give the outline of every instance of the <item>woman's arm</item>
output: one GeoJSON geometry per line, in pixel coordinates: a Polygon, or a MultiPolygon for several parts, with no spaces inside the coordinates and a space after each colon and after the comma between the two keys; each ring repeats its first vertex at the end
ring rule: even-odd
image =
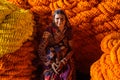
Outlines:
{"type": "Polygon", "coordinates": [[[48,44],[49,41],[48,40],[51,33],[50,33],[47,31],[46,30],[43,34],[42,39],[38,47],[38,54],[40,58],[43,62],[44,63],[46,63],[47,58],[46,55],[46,48],[48,44]]]}
{"type": "Polygon", "coordinates": [[[50,35],[50,33],[46,31],[43,33],[43,35],[41,41],[38,48],[38,53],[40,54],[44,53],[42,52],[46,50],[45,49],[48,44],[48,39],[50,35]]]}
{"type": "Polygon", "coordinates": [[[69,28],[67,33],[66,34],[66,35],[68,39],[68,44],[70,48],[69,54],[68,52],[66,56],[65,57],[65,58],[67,61],[72,57],[73,53],[72,49],[73,45],[73,33],[72,28],[73,27],[69,28]]]}
{"type": "Polygon", "coordinates": [[[71,58],[73,54],[72,47],[72,40],[71,40],[67,43],[69,43],[69,45],[71,48],[70,52],[62,59],[66,59],[67,62],[70,58],[71,58]]]}

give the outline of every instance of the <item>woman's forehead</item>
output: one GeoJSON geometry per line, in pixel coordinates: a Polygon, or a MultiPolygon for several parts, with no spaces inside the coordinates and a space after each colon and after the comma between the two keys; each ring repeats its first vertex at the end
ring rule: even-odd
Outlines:
{"type": "Polygon", "coordinates": [[[57,14],[56,13],[55,18],[61,18],[65,19],[65,16],[62,14],[57,14]]]}
{"type": "Polygon", "coordinates": [[[55,18],[65,18],[65,15],[61,14],[57,14],[56,13],[55,18]]]}

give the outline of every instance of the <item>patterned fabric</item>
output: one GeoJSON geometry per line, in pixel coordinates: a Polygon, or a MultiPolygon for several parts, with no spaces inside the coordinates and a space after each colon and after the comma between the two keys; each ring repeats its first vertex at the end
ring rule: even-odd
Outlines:
{"type": "MultiPolygon", "coordinates": [[[[63,32],[61,32],[55,27],[49,27],[45,30],[51,33],[51,35],[47,41],[45,41],[43,40],[41,44],[39,46],[39,50],[38,50],[40,57],[44,63],[45,65],[44,76],[44,80],[72,80],[74,79],[68,77],[72,77],[69,75],[72,75],[73,69],[73,65],[72,68],[70,62],[71,64],[70,60],[71,61],[70,59],[66,65],[64,65],[64,66],[60,72],[58,73],[55,72],[52,67],[53,65],[53,63],[58,64],[60,60],[61,61],[71,50],[71,47],[69,46],[68,41],[71,40],[72,37],[73,36],[68,33],[71,33],[69,29],[67,28],[65,28],[63,32]],[[69,36],[67,35],[69,34],[69,36]]],[[[55,64],[54,66],[56,67],[55,64]]]]}

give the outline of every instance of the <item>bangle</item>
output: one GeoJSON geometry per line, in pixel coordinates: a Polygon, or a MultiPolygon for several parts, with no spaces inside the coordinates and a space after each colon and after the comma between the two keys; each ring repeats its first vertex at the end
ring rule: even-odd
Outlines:
{"type": "Polygon", "coordinates": [[[60,61],[65,65],[67,63],[63,60],[60,61]]]}
{"type": "Polygon", "coordinates": [[[66,62],[67,62],[67,59],[65,58],[62,59],[66,62]]]}
{"type": "Polygon", "coordinates": [[[67,59],[65,58],[64,58],[60,61],[65,65],[67,63],[67,59]]]}

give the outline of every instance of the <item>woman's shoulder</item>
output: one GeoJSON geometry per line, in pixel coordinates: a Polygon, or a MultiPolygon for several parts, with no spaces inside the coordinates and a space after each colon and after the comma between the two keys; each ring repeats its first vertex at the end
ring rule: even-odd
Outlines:
{"type": "Polygon", "coordinates": [[[46,31],[50,32],[51,33],[55,32],[56,30],[54,26],[47,26],[46,31]]]}

